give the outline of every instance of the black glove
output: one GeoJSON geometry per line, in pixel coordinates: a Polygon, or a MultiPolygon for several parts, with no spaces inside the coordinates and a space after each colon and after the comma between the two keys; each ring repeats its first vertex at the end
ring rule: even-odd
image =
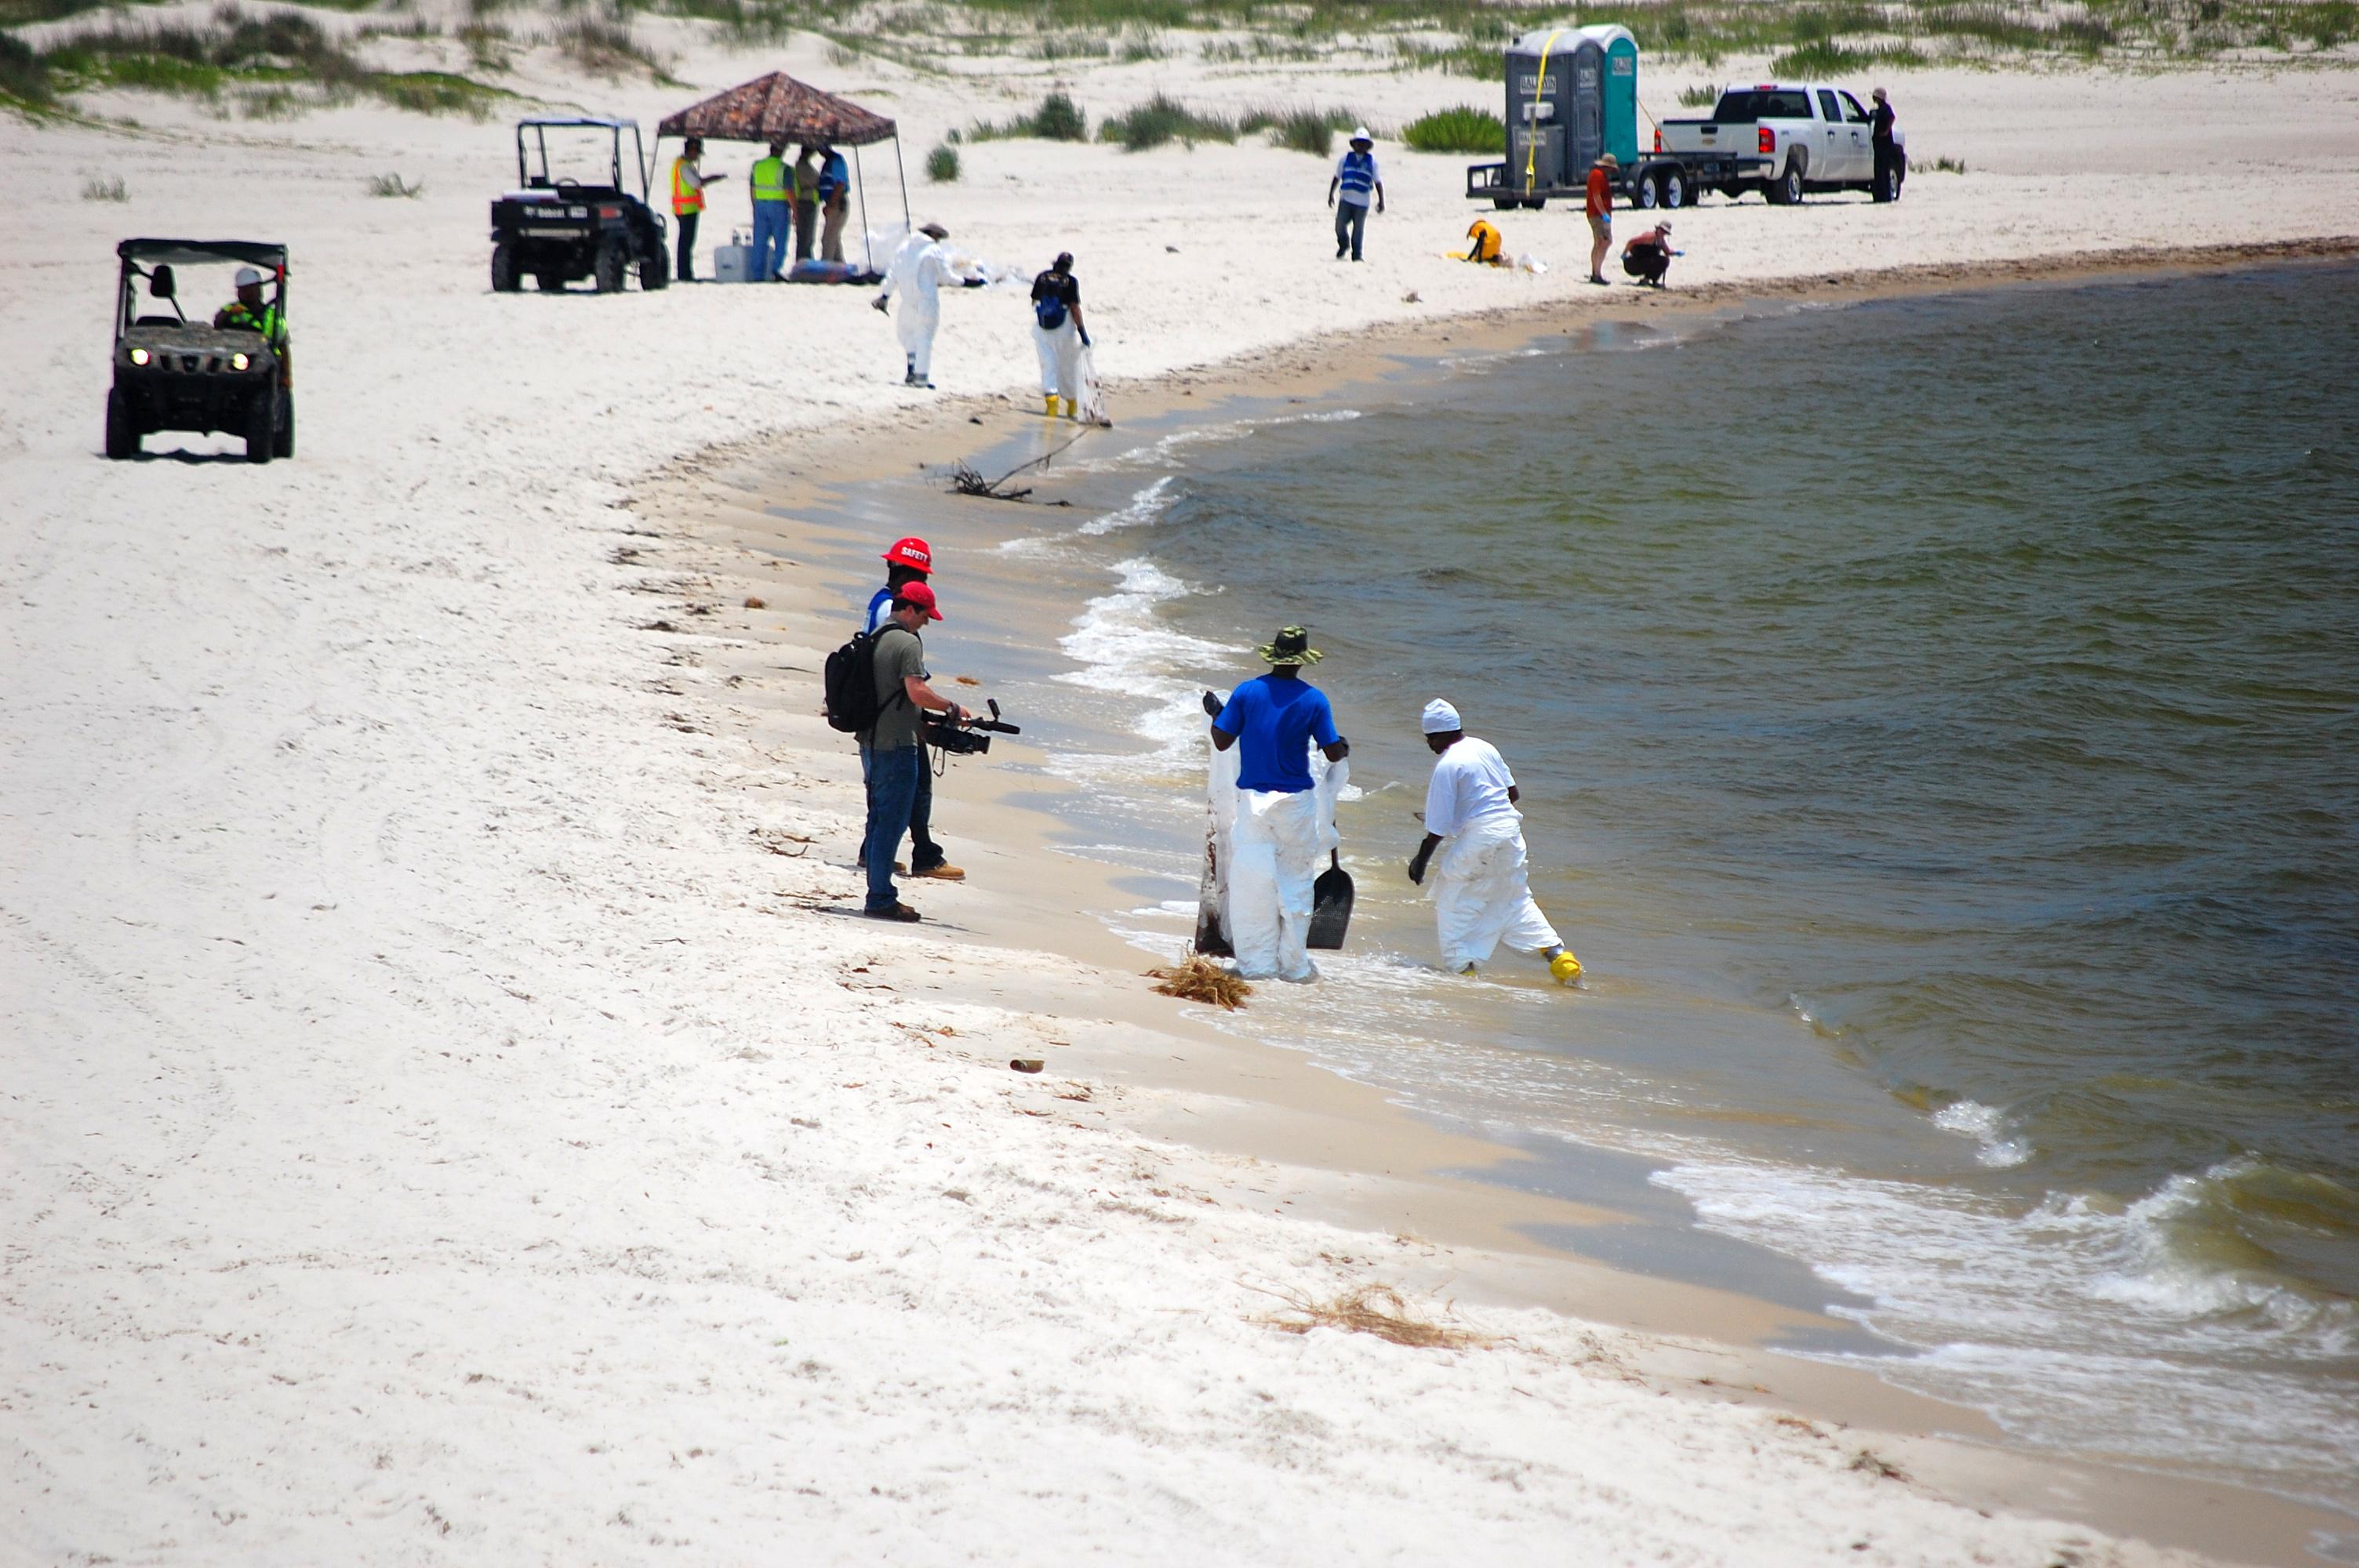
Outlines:
{"type": "Polygon", "coordinates": [[[1217,719],[1226,705],[1212,692],[1207,689],[1202,695],[1201,701],[1202,707],[1208,717],[1217,719]]]}
{"type": "Polygon", "coordinates": [[[1429,853],[1421,849],[1412,858],[1408,867],[1408,878],[1413,884],[1421,885],[1425,874],[1428,868],[1429,853]]]}

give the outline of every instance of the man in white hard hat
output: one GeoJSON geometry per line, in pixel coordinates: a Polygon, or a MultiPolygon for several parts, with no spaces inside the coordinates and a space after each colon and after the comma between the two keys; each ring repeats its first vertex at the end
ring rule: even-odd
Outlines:
{"type": "Polygon", "coordinates": [[[265,274],[253,266],[242,266],[234,273],[236,297],[216,313],[213,322],[215,329],[248,330],[259,333],[267,340],[276,341],[278,321],[277,311],[264,301],[265,274]]]}
{"type": "Polygon", "coordinates": [[[1408,867],[1409,881],[1421,885],[1437,849],[1445,844],[1430,892],[1445,965],[1454,972],[1471,974],[1505,941],[1512,948],[1539,953],[1560,984],[1576,981],[1582,968],[1530,896],[1517,786],[1501,754],[1489,742],[1466,735],[1455,707],[1439,697],[1426,705],[1420,724],[1429,747],[1439,758],[1430,780],[1424,816],[1427,836],[1408,867]]]}
{"type": "Polygon", "coordinates": [[[1375,211],[1380,214],[1386,210],[1384,189],[1373,151],[1373,136],[1364,124],[1353,132],[1348,151],[1340,159],[1331,183],[1327,204],[1335,211],[1336,258],[1361,262],[1364,232],[1372,197],[1375,211]]]}

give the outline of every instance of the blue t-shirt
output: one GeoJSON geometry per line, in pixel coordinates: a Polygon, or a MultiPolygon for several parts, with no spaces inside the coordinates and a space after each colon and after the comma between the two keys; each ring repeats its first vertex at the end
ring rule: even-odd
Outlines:
{"type": "Polygon", "coordinates": [[[1308,760],[1309,744],[1315,740],[1322,748],[1340,741],[1325,695],[1299,677],[1280,680],[1266,675],[1239,684],[1214,722],[1218,729],[1238,737],[1240,788],[1274,793],[1298,793],[1313,787],[1308,760]]]}
{"type": "Polygon", "coordinates": [[[889,587],[878,589],[869,600],[862,629],[874,633],[882,625],[889,611],[895,590],[889,587]]]}

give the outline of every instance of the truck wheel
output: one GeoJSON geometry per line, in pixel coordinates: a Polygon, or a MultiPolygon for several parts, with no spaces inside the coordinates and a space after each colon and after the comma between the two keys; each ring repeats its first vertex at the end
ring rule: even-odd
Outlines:
{"type": "Polygon", "coordinates": [[[540,292],[547,293],[563,292],[567,282],[562,275],[553,270],[534,274],[536,287],[540,292]]]}
{"type": "Polygon", "coordinates": [[[502,243],[495,246],[491,261],[491,286],[495,292],[517,292],[520,286],[514,253],[508,245],[502,243]]]}
{"type": "Polygon", "coordinates": [[[1519,204],[1517,199],[1504,197],[1494,197],[1491,201],[1495,211],[1506,211],[1516,209],[1519,204]]]}
{"type": "Polygon", "coordinates": [[[250,463],[265,464],[272,460],[278,420],[277,389],[269,386],[254,395],[248,406],[245,426],[246,458],[250,463]]]}
{"type": "Polygon", "coordinates": [[[642,258],[638,267],[638,281],[643,291],[658,291],[666,287],[669,280],[669,258],[667,246],[658,241],[648,255],[642,258]]]}
{"type": "Polygon", "coordinates": [[[1781,174],[1765,187],[1765,194],[1773,205],[1797,205],[1801,203],[1804,194],[1804,164],[1799,157],[1788,162],[1781,174]]]}
{"type": "Polygon", "coordinates": [[[1686,187],[1682,171],[1676,169],[1668,169],[1661,174],[1659,183],[1661,206],[1668,210],[1677,210],[1690,204],[1690,197],[1686,187]]]}
{"type": "Polygon", "coordinates": [[[1526,208],[1532,211],[1544,210],[1547,205],[1548,199],[1544,197],[1525,199],[1521,204],[1526,208]]]}
{"type": "Polygon", "coordinates": [[[273,445],[275,458],[292,459],[295,454],[295,405],[290,392],[284,392],[280,395],[277,432],[273,445]]]}
{"type": "Polygon", "coordinates": [[[620,292],[625,285],[625,258],[622,247],[611,241],[600,244],[594,262],[594,279],[597,292],[603,294],[620,292]]]}
{"type": "Polygon", "coordinates": [[[1643,210],[1653,210],[1658,204],[1659,194],[1656,179],[1649,174],[1642,173],[1634,182],[1632,195],[1635,205],[1643,210]]]}
{"type": "Polygon", "coordinates": [[[126,460],[140,454],[141,432],[126,399],[119,389],[111,389],[106,402],[104,448],[106,457],[112,460],[126,460]]]}

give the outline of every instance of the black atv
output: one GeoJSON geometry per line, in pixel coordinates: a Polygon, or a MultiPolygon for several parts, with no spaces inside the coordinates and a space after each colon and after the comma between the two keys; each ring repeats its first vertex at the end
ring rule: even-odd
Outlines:
{"type": "Polygon", "coordinates": [[[635,268],[643,290],[663,289],[670,279],[666,221],[648,207],[643,150],[636,121],[600,118],[535,119],[522,120],[516,128],[519,187],[492,202],[491,287],[497,292],[516,292],[528,274],[542,292],[560,292],[570,281],[591,277],[601,293],[619,292],[635,268]],[[560,160],[603,183],[550,175],[550,131],[558,131],[560,160]],[[565,133],[603,133],[605,168],[593,173],[592,136],[565,133]],[[626,131],[632,137],[635,159],[626,167],[621,157],[621,138],[626,131]],[[636,197],[625,187],[625,168],[637,181],[636,197]]]}
{"type": "Polygon", "coordinates": [[[286,318],[287,250],[283,245],[251,242],[132,239],[117,245],[120,268],[114,326],[114,377],[106,406],[104,450],[110,460],[137,456],[146,435],[160,431],[226,432],[245,438],[247,460],[260,463],[294,455],[294,410],[286,318]],[[236,297],[217,314],[189,320],[179,304],[175,267],[221,268],[236,265],[234,280],[225,275],[220,293],[236,297]],[[142,282],[148,299],[164,307],[141,306],[142,282]]]}

